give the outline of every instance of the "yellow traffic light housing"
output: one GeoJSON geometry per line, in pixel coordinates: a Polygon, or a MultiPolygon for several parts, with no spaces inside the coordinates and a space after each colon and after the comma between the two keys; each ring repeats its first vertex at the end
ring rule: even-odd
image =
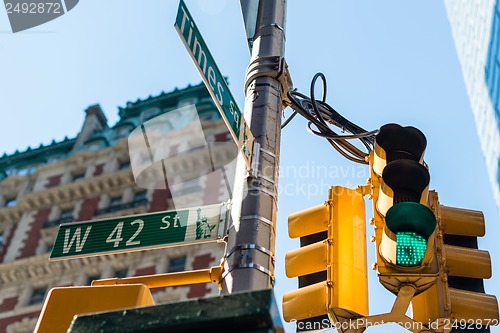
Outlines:
{"type": "Polygon", "coordinates": [[[302,238],[327,231],[325,237],[317,242],[302,247],[287,253],[285,261],[287,277],[302,277],[321,272],[326,270],[326,279],[284,294],[283,299],[283,316],[287,322],[306,319],[327,314],[332,322],[340,322],[368,315],[368,293],[367,272],[365,207],[362,192],[357,189],[351,189],[339,186],[329,188],[329,200],[324,204],[290,215],[288,221],[289,236],[293,238],[302,238]]]}
{"type": "Polygon", "coordinates": [[[467,328],[471,326],[476,330],[487,331],[488,326],[498,324],[499,316],[498,303],[496,297],[485,293],[483,279],[491,278],[491,260],[488,251],[478,250],[477,238],[485,235],[485,225],[483,212],[443,206],[439,204],[437,192],[432,191],[429,196],[429,202],[438,219],[438,232],[436,236],[437,256],[439,263],[439,281],[428,290],[412,299],[413,319],[425,323],[436,323],[445,328],[467,328]]]}
{"type": "Polygon", "coordinates": [[[144,284],[132,284],[128,285],[104,286],[60,287],[51,289],[47,297],[38,320],[34,333],[65,333],[68,329],[75,315],[131,308],[154,305],[154,302],[149,289],[144,284]]]}
{"type": "Polygon", "coordinates": [[[421,131],[413,127],[405,127],[395,124],[388,124],[381,127],[375,139],[374,151],[370,154],[370,178],[374,217],[371,224],[375,227],[375,235],[377,266],[380,282],[390,291],[397,295],[402,285],[413,285],[416,289],[416,295],[428,288],[436,281],[438,270],[435,254],[434,236],[436,227],[436,219],[434,214],[427,206],[427,200],[430,177],[429,172],[423,161],[424,152],[426,147],[426,138],[421,131]]]}

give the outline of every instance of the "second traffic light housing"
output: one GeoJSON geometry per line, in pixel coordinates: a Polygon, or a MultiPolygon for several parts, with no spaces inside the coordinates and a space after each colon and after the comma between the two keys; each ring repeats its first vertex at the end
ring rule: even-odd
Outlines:
{"type": "Polygon", "coordinates": [[[286,293],[283,297],[283,316],[286,321],[302,320],[328,314],[332,322],[342,322],[346,320],[368,315],[368,298],[365,207],[362,193],[356,189],[351,189],[339,186],[335,186],[329,189],[329,200],[324,204],[288,216],[289,236],[293,238],[304,238],[313,234],[324,235],[318,241],[287,253],[285,261],[287,277],[305,277],[321,272],[326,271],[325,279],[302,287],[297,290],[286,293]]]}
{"type": "Polygon", "coordinates": [[[439,202],[437,193],[433,190],[428,197],[438,221],[438,233],[436,237],[437,256],[439,263],[439,279],[436,284],[412,300],[412,310],[414,319],[423,323],[439,323],[440,318],[449,318],[450,320],[442,322],[443,326],[461,331],[489,332],[489,325],[498,325],[499,317],[498,303],[496,297],[485,293],[483,279],[488,279],[492,276],[491,260],[488,252],[478,249],[477,237],[485,236],[485,223],[483,213],[478,211],[443,206],[439,202]]]}

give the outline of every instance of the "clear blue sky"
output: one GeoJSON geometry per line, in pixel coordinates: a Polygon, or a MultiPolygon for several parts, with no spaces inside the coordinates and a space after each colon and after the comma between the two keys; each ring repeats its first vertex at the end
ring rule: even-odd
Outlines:
{"type": "MultiPolygon", "coordinates": [[[[350,120],[369,130],[390,122],[416,126],[424,132],[428,140],[426,160],[430,167],[431,188],[438,190],[442,204],[480,210],[485,213],[487,234],[480,242],[480,247],[489,251],[493,259],[493,278],[486,282],[486,290],[500,297],[500,247],[494,236],[500,234],[499,216],[494,202],[443,3],[435,0],[402,1],[398,0],[373,1],[367,0],[325,1],[288,1],[286,56],[295,87],[307,94],[312,76],[320,70],[328,80],[328,102],[350,120]]],[[[53,21],[25,32],[12,34],[5,11],[0,10],[0,154],[14,152],[76,135],[82,125],[85,107],[95,103],[101,104],[111,125],[117,121],[117,107],[134,100],[200,82],[200,77],[173,27],[178,1],[163,1],[83,0],[69,13],[53,21]]],[[[283,293],[296,288],[296,280],[284,277],[284,253],[298,246],[298,241],[288,239],[286,220],[289,213],[324,202],[329,185],[354,186],[365,183],[368,176],[368,168],[345,160],[323,140],[307,133],[304,119],[297,117],[283,132],[281,148],[281,168],[276,255],[276,296],[279,303],[283,293]]],[[[243,108],[243,82],[249,55],[238,1],[219,1],[185,0],[223,74],[228,76],[233,95],[243,108]]],[[[370,314],[388,312],[395,297],[379,285],[375,272],[369,270],[370,314]]],[[[368,242],[368,265],[374,261],[374,246],[368,242]]],[[[384,326],[366,331],[405,331],[392,327],[384,326]]],[[[368,225],[367,235],[373,234],[368,225]]]]}

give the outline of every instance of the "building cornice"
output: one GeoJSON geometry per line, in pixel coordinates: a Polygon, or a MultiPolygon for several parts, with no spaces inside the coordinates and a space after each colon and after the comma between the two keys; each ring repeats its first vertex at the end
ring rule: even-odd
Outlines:
{"type": "Polygon", "coordinates": [[[17,285],[22,286],[27,281],[45,281],[49,276],[52,281],[76,272],[81,273],[83,267],[96,267],[101,263],[108,265],[112,264],[115,268],[128,267],[130,263],[134,262],[139,263],[145,256],[157,259],[164,255],[164,250],[150,250],[146,251],[137,251],[125,253],[109,254],[53,261],[49,261],[49,253],[41,255],[20,259],[10,262],[0,264],[0,285],[17,285]]]}
{"type": "Polygon", "coordinates": [[[11,207],[6,207],[0,208],[0,221],[10,223],[14,222],[20,219],[22,212],[35,210],[52,206],[64,203],[74,202],[81,199],[100,195],[104,193],[128,187],[135,184],[131,169],[127,169],[83,180],[76,182],[63,185],[41,191],[29,193],[20,198],[15,206],[11,207]]]}

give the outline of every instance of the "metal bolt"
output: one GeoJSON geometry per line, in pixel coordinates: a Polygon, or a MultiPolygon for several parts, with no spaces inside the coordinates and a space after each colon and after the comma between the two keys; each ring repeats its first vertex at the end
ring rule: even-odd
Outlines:
{"type": "Polygon", "coordinates": [[[376,237],[374,236],[370,236],[370,242],[375,242],[376,241],[376,237]]]}

